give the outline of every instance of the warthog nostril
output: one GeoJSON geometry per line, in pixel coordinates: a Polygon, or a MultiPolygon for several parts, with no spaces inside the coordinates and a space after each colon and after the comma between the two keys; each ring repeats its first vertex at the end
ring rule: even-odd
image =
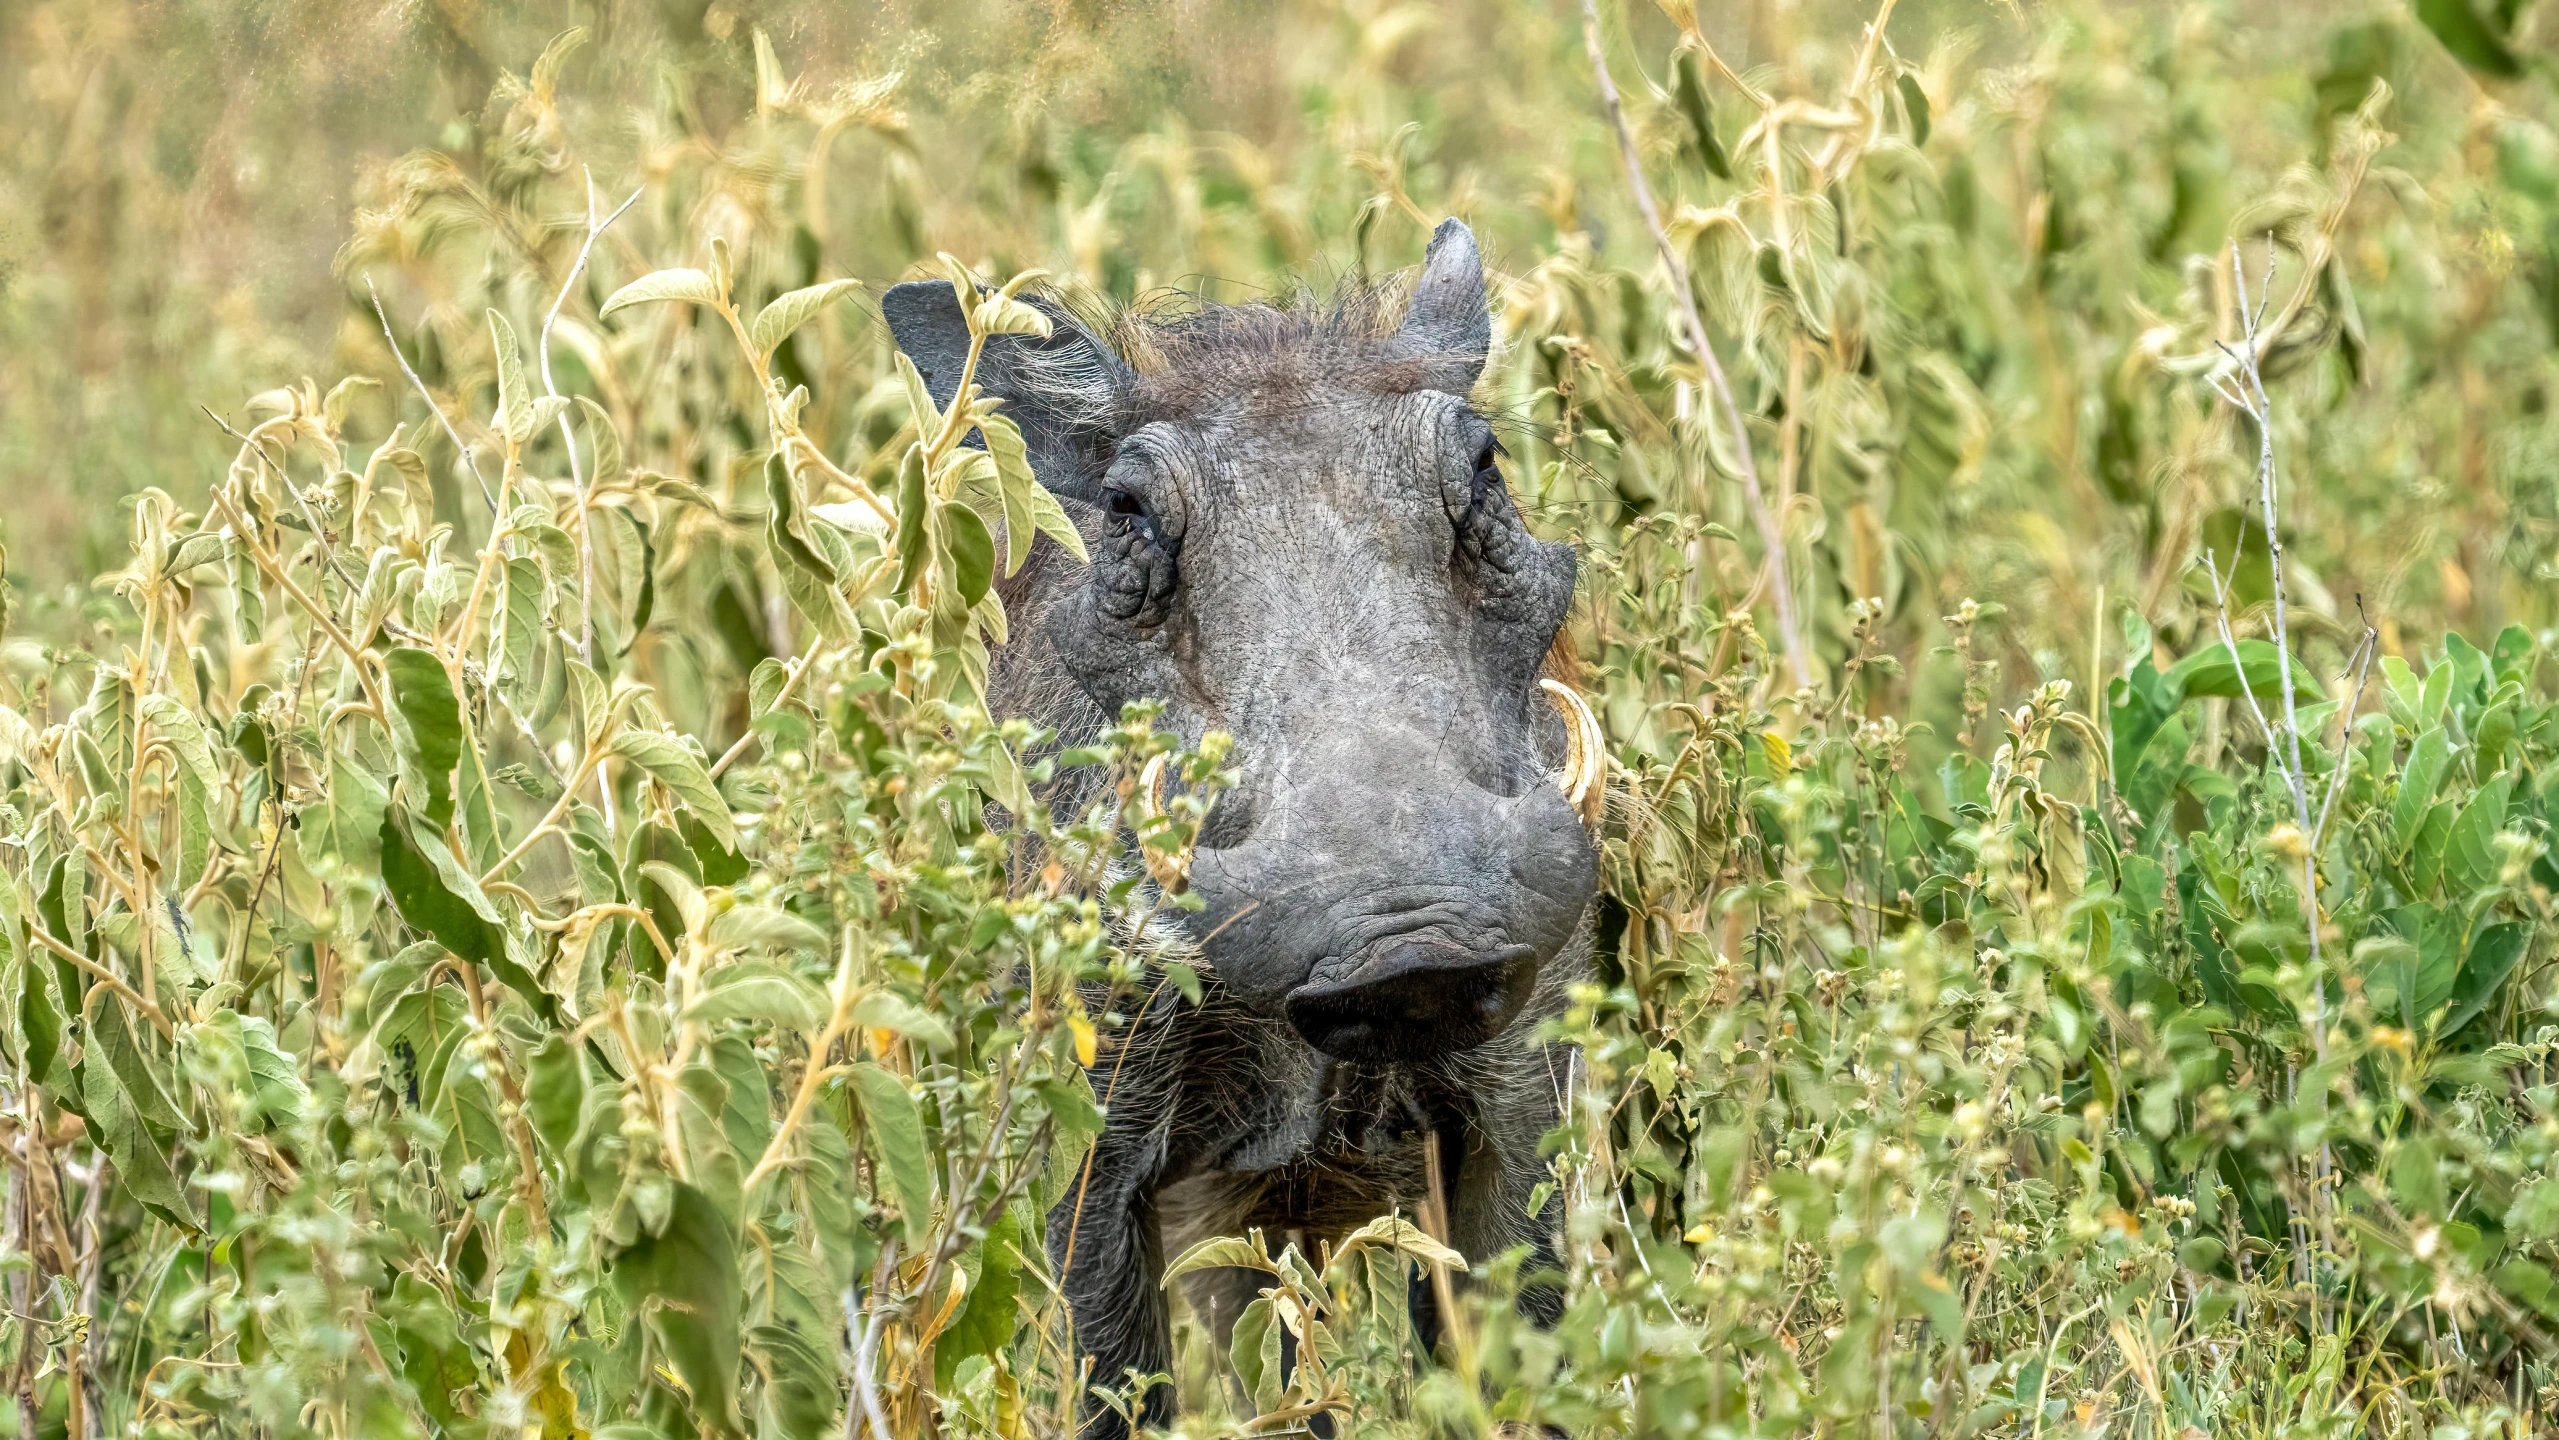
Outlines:
{"type": "Polygon", "coordinates": [[[1474,1048],[1499,1034],[1517,1016],[1535,986],[1539,959],[1533,947],[1517,944],[1479,952],[1437,938],[1416,936],[1386,941],[1347,974],[1293,989],[1283,1006],[1290,1024],[1312,1045],[1338,1058],[1367,1064],[1418,1060],[1474,1048]]]}

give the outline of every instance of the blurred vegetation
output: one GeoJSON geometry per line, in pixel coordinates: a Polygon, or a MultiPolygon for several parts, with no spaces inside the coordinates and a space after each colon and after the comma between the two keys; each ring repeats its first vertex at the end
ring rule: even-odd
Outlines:
{"type": "Polygon", "coordinates": [[[1082,1075],[1133,1001],[1214,980],[1130,939],[1161,894],[1105,880],[1127,844],[1178,855],[1220,775],[1218,743],[1175,761],[1199,791],[1158,811],[1139,775],[1175,747],[1144,715],[1070,750],[980,711],[990,533],[1038,499],[955,446],[851,291],[957,261],[1147,304],[1171,288],[1232,300],[1400,271],[1442,214],[1469,218],[1495,260],[1502,346],[1480,400],[1505,420],[1513,489],[1586,559],[1571,648],[1611,743],[1605,953],[1566,1026],[1587,1061],[1553,1160],[1569,1214],[1567,1323],[1524,1330],[1494,1261],[1448,1354],[1409,1355],[1400,1295],[1438,1251],[1397,1235],[1268,1259],[1273,1285],[1232,1354],[1183,1329],[1187,1429],[1422,1434],[1531,1420],[1578,1434],[2491,1434],[2546,1425],[2559,1397],[2559,1092],[2551,1086],[2559,676],[2559,152],[2542,6],[2492,0],[2313,6],[2038,4],[1795,4],[1606,13],[1609,62],[1747,433],[1711,406],[1594,90],[1577,11],[1505,1],[1016,6],[81,4],[0,5],[0,708],[0,1046],[9,1064],[0,1433],[1064,1434],[1077,1397],[1037,1237],[1097,1118],[1082,1075]],[[1031,789],[1074,766],[1111,776],[1093,813],[1050,815],[1031,789]],[[1737,481],[1746,445],[1786,543],[1774,565],[1737,481]],[[1809,664],[1798,676],[1769,583],[1783,574],[1809,664]],[[2258,465],[2274,453],[2284,623],[2258,465]],[[2269,427],[2223,400],[2260,364],[2269,427]],[[1026,840],[1062,863],[1009,873],[1026,840]]]}

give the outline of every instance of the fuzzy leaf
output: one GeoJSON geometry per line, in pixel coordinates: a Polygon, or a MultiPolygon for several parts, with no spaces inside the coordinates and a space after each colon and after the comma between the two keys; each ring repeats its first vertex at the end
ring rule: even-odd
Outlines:
{"type": "Polygon", "coordinates": [[[632,727],[615,735],[610,746],[612,754],[642,768],[680,801],[729,851],[737,849],[738,835],[725,802],[711,780],[705,762],[672,734],[632,727]]]}
{"type": "Polygon", "coordinates": [[[791,291],[775,299],[756,315],[749,328],[750,339],[760,352],[769,355],[788,338],[834,302],[859,292],[862,287],[858,280],[840,279],[791,291]]]}
{"type": "Polygon", "coordinates": [[[673,268],[656,271],[641,277],[620,288],[599,307],[598,319],[606,318],[623,309],[640,304],[663,301],[678,301],[708,305],[720,304],[721,295],[712,277],[700,269],[673,268]]]}

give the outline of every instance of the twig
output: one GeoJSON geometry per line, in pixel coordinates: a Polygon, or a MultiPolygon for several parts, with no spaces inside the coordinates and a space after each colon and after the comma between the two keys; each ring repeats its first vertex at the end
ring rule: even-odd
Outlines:
{"type": "MultiPolygon", "coordinates": [[[[883,1329],[883,1307],[880,1300],[879,1287],[874,1285],[872,1295],[872,1302],[866,1309],[861,1340],[856,1349],[852,1367],[854,1386],[863,1415],[868,1419],[874,1440],[892,1440],[891,1433],[882,1411],[872,1375],[878,1341],[883,1329]]],[[[884,1270],[894,1243],[884,1248],[882,1259],[884,1270]]],[[[848,1415],[848,1437],[853,1429],[848,1415]]]]}
{"type": "MultiPolygon", "coordinates": [[[[643,196],[645,186],[639,188],[599,224],[595,218],[595,199],[591,171],[585,171],[587,229],[583,243],[543,323],[537,342],[538,366],[546,395],[556,398],[559,394],[550,367],[550,340],[555,323],[587,263],[596,240],[643,196]]],[[[558,422],[570,467],[572,486],[579,498],[580,589],[581,617],[580,661],[592,666],[592,555],[589,496],[567,411],[563,409],[558,422]]]]}
{"type": "Polygon", "coordinates": [[[1736,464],[1751,514],[1765,549],[1781,638],[1797,687],[1811,686],[1812,673],[1796,615],[1783,533],[1765,500],[1744,420],[1698,310],[1685,264],[1670,240],[1644,174],[1641,157],[1603,54],[1596,0],[1581,0],[1585,44],[1602,106],[1616,134],[1632,194],[1671,281],[1690,342],[1732,436],[1736,464]]]}
{"type": "MultiPolygon", "coordinates": [[[[2353,722],[2365,690],[2370,666],[2378,645],[2378,633],[2366,617],[2364,634],[2351,661],[2356,664],[2356,684],[2353,696],[2341,715],[2337,760],[2327,794],[2322,803],[2317,823],[2310,836],[2310,843],[2315,852],[2325,832],[2333,807],[2343,787],[2347,771],[2348,746],[2351,741],[2353,722]]],[[[2363,614],[2362,597],[2357,595],[2358,616],[2363,614]]]]}
{"type": "Polygon", "coordinates": [[[274,472],[279,482],[304,515],[326,566],[342,583],[353,589],[355,582],[339,564],[329,537],[316,512],[301,489],[292,482],[284,466],[267,455],[255,429],[249,435],[243,435],[209,407],[200,405],[200,409],[221,429],[247,450],[255,454],[261,463],[274,472]]]}
{"type": "MultiPolygon", "coordinates": [[[[790,700],[808,674],[813,670],[815,661],[827,640],[822,629],[812,640],[811,645],[791,671],[766,712],[778,709],[790,700]]],[[[749,745],[760,736],[751,726],[710,768],[709,775],[714,781],[745,753],[749,745]]]]}
{"type": "MultiPolygon", "coordinates": [[[[2238,370],[2228,383],[2217,380],[2212,385],[2218,397],[2248,416],[2257,429],[2257,503],[2270,561],[2272,620],[2284,727],[2278,737],[2258,700],[2237,647],[2230,616],[2229,587],[2207,549],[2206,560],[2214,588],[2216,624],[2248,704],[2267,740],[2269,753],[2291,799],[2296,831],[2301,840],[2300,895],[2306,931],[2311,994],[2308,1021],[2314,1064],[2325,1067],[2329,1054],[2317,863],[2317,837],[2329,811],[2323,802],[2318,826],[2313,825],[2308,784],[2301,759],[2297,697],[2289,638],[2271,404],[2261,371],[2265,310],[2272,291],[2274,253],[2270,242],[2256,301],[2251,303],[2241,247],[2232,242],[2230,263],[2240,347],[2215,342],[2238,370]]],[[[2315,1161],[2310,1204],[2326,1233],[2331,1150],[2324,1136],[2315,1161]]],[[[2298,1281],[2313,1284],[2305,1221],[2297,1217],[2293,1227],[2298,1281]]],[[[2362,650],[2366,666],[2375,640],[2369,626],[2362,650]]],[[[2325,1312],[2314,1297],[2314,1315],[2324,1324],[2325,1312]]],[[[2298,1101],[2289,1063],[2287,1087],[2298,1101]]],[[[2340,743],[2339,779],[2347,763],[2340,743]]]]}
{"type": "Polygon", "coordinates": [[[164,1037],[174,1040],[174,1027],[160,1007],[134,990],[123,980],[36,925],[30,923],[26,932],[41,946],[96,980],[151,1021],[164,1037]]]}
{"type": "Polygon", "coordinates": [[[366,278],[367,287],[383,333],[399,367],[435,416],[471,471],[493,516],[497,513],[498,503],[494,492],[477,464],[476,457],[400,349],[370,274],[366,278]]]}

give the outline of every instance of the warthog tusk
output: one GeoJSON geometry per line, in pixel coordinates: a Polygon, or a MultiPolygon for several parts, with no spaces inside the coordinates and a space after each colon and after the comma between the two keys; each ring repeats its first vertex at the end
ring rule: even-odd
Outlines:
{"type": "Polygon", "coordinates": [[[1595,824],[1604,798],[1605,736],[1592,710],[1573,688],[1551,678],[1542,678],[1539,683],[1563,718],[1568,731],[1568,748],[1565,766],[1554,779],[1573,808],[1589,823],[1595,824]]]}
{"type": "MultiPolygon", "coordinates": [[[[1145,844],[1141,834],[1139,855],[1149,874],[1168,894],[1180,894],[1187,886],[1191,857],[1187,850],[1169,855],[1145,844]]],[[[1163,814],[1164,772],[1168,755],[1158,754],[1150,759],[1142,769],[1132,804],[1138,823],[1135,828],[1142,830],[1146,821],[1163,814]]]]}

